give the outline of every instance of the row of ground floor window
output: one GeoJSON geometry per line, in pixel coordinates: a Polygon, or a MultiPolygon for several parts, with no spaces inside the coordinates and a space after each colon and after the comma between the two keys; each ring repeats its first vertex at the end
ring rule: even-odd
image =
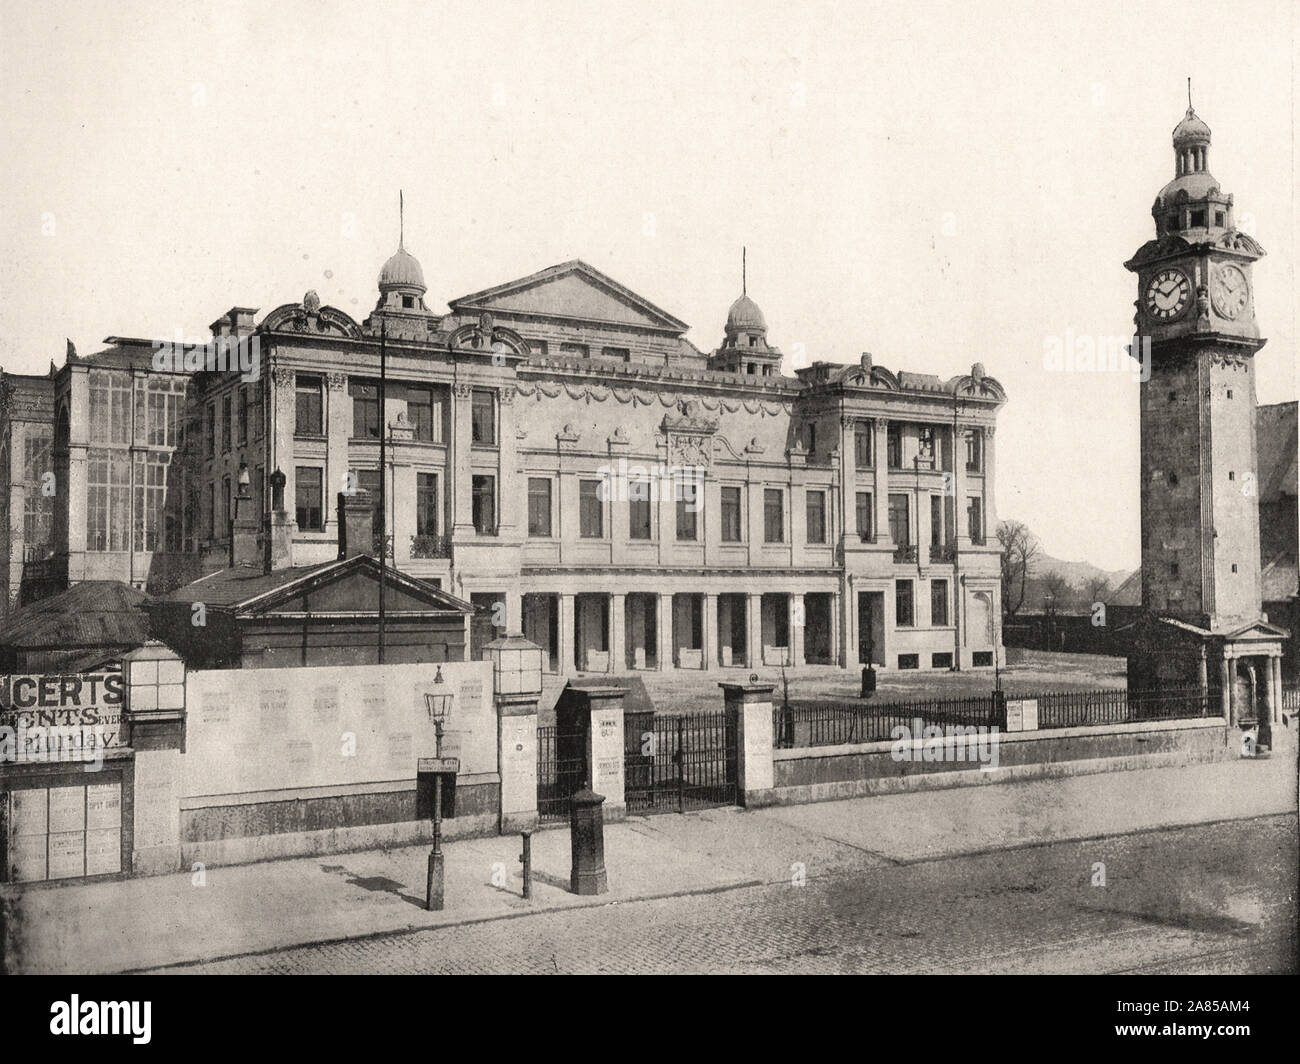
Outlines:
{"type": "Polygon", "coordinates": [[[472,593],[471,658],[481,660],[488,643],[516,624],[526,637],[546,650],[546,668],[553,673],[734,667],[873,664],[900,669],[949,669],[962,666],[992,667],[995,642],[991,594],[975,594],[960,636],[967,653],[961,654],[946,581],[931,581],[929,627],[919,625],[910,580],[895,590],[894,624],[886,625],[885,591],[857,591],[855,616],[843,618],[838,592],[693,592],[679,593],[629,592],[522,593],[514,606],[504,592],[472,593]]]}

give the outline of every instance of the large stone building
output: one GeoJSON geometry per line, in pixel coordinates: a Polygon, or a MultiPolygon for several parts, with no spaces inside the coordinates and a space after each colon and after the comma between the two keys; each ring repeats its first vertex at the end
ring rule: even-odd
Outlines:
{"type": "Polygon", "coordinates": [[[1256,240],[1235,226],[1233,197],[1223,191],[1207,167],[1211,130],[1190,108],[1173,133],[1176,175],[1159,193],[1152,208],[1156,234],[1124,265],[1137,276],[1136,324],[1139,335],[1151,338],[1151,377],[1141,385],[1141,580],[1143,616],[1133,631],[1138,645],[1129,658],[1129,689],[1199,688],[1219,701],[1228,720],[1265,723],[1277,715],[1280,702],[1282,642],[1289,633],[1266,619],[1262,607],[1261,549],[1254,355],[1264,346],[1255,313],[1251,270],[1264,251],[1256,240]]]}
{"type": "Polygon", "coordinates": [[[363,323],[308,295],[263,315],[238,306],[213,324],[214,339],[254,354],[259,372],[186,372],[193,359],[160,360],[159,342],[112,337],[106,349],[35,378],[6,378],[11,392],[34,397],[1,426],[7,446],[8,604],[89,579],[116,579],[159,594],[227,565],[238,484],[246,477],[265,536],[290,542],[294,567],[323,563],[338,557],[340,492],[379,502],[380,436],[385,433],[387,513],[373,514],[395,567],[476,604],[472,657],[502,628],[521,630],[545,649],[550,670],[560,674],[644,669],[874,664],[903,669],[993,668],[1000,639],[994,424],[1006,394],[979,366],[953,379],[885,369],[865,355],[851,365],[816,363],[787,377],[759,307],[744,293],[729,310],[718,349],[703,353],[686,338],[687,325],[583,262],[569,262],[450,302],[448,314],[430,310],[420,263],[401,246],[380,271],[378,305],[363,323]],[[58,484],[48,517],[28,516],[43,472],[58,484]],[[282,473],[284,510],[270,506],[269,478],[282,473]],[[16,457],[40,433],[47,449],[16,457]],[[387,365],[380,409],[381,352],[387,365]]]}

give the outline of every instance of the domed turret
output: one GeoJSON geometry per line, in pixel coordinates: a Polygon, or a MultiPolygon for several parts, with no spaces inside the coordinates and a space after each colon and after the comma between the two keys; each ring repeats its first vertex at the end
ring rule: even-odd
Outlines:
{"type": "Polygon", "coordinates": [[[758,305],[746,295],[742,294],[731,306],[727,316],[726,329],[727,333],[749,332],[766,333],[766,325],[764,317],[758,305]]]}
{"type": "Polygon", "coordinates": [[[408,252],[400,245],[398,250],[384,263],[379,278],[378,285],[381,292],[386,292],[392,289],[403,289],[418,290],[418,294],[422,295],[427,291],[421,266],[416,258],[408,252]]]}
{"type": "Polygon", "coordinates": [[[1175,153],[1176,172],[1174,178],[1162,188],[1152,208],[1158,235],[1169,233],[1184,233],[1190,230],[1221,231],[1232,227],[1231,210],[1231,197],[1222,192],[1217,181],[1208,169],[1208,151],[1211,141],[1211,131],[1206,122],[1197,115],[1191,105],[1189,84],[1189,105],[1185,115],[1173,130],[1172,142],[1175,153]]]}

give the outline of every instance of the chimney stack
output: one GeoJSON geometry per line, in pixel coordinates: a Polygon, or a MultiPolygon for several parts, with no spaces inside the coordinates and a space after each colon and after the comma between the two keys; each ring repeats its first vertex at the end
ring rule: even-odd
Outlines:
{"type": "Polygon", "coordinates": [[[370,491],[358,489],[351,493],[340,492],[338,496],[338,557],[342,559],[361,554],[374,554],[375,532],[373,518],[374,505],[370,491]]]}

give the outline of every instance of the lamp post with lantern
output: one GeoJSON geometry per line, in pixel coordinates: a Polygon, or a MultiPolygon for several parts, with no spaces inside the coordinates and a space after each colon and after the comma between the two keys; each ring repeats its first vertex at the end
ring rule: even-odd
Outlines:
{"type": "Polygon", "coordinates": [[[432,773],[434,778],[434,794],[432,847],[429,855],[426,886],[426,909],[433,911],[443,909],[445,869],[441,845],[443,776],[449,774],[453,782],[459,769],[459,758],[443,758],[441,747],[445,725],[450,715],[455,695],[446,683],[438,665],[433,683],[434,690],[425,693],[427,713],[435,728],[435,758],[421,759],[419,766],[421,772],[432,773]]]}

